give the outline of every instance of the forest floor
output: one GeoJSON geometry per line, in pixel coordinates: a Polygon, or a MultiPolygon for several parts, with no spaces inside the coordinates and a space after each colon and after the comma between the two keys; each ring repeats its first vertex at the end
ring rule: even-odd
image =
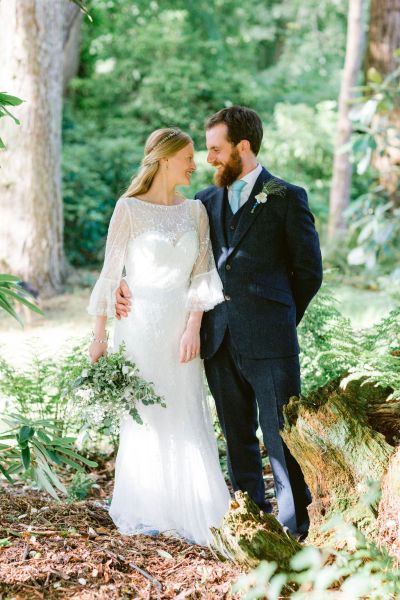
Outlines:
{"type": "Polygon", "coordinates": [[[102,503],[91,498],[66,504],[51,502],[44,494],[15,486],[2,491],[0,502],[0,524],[1,530],[0,549],[0,598],[5,599],[25,600],[42,599],[106,600],[135,598],[146,599],[215,599],[232,598],[229,592],[232,583],[242,571],[230,562],[223,562],[208,548],[188,544],[178,539],[164,535],[154,536],[125,536],[118,533],[102,503]]]}
{"type": "MultiPolygon", "coordinates": [[[[212,600],[232,598],[231,585],[243,570],[230,562],[222,561],[210,549],[189,544],[179,539],[165,535],[153,536],[124,536],[118,533],[107,512],[107,504],[112,492],[114,467],[113,457],[100,460],[100,467],[90,474],[93,482],[85,499],[59,503],[49,500],[48,496],[21,483],[12,486],[3,484],[0,495],[0,600],[66,599],[83,600],[111,600],[115,598],[205,599],[212,600]]],[[[78,286],[54,298],[41,302],[45,317],[23,314],[28,323],[22,328],[8,317],[0,317],[0,352],[13,366],[23,368],[34,354],[45,357],[55,356],[90,333],[90,322],[85,311],[90,291],[78,286]]],[[[338,292],[343,299],[341,311],[351,318],[355,326],[369,325],[380,318],[389,307],[386,298],[375,293],[344,288],[338,292]]],[[[265,468],[268,495],[272,498],[273,484],[268,463],[265,468]]]]}

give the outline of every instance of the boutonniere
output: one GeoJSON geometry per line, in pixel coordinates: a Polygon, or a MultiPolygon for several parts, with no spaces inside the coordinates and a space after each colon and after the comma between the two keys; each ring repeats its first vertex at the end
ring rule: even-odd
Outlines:
{"type": "Polygon", "coordinates": [[[272,178],[264,184],[261,192],[255,196],[255,202],[250,213],[254,213],[256,207],[260,204],[265,204],[267,201],[269,196],[272,195],[284,196],[286,188],[274,178],[272,178]]]}

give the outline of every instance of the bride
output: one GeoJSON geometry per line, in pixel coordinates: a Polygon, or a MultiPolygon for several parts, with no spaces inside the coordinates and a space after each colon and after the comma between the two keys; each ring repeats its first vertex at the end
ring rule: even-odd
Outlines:
{"type": "Polygon", "coordinates": [[[210,241],[207,212],[200,201],[183,199],[176,191],[176,185],[189,185],[195,168],[193,143],[190,137],[178,129],[167,128],[154,131],[146,142],[141,168],[123,196],[117,201],[109,226],[103,269],[91,295],[88,312],[96,317],[93,339],[88,352],[93,363],[107,352],[106,320],[115,315],[115,295],[124,267],[128,284],[132,292],[132,305],[128,318],[116,322],[114,340],[116,349],[124,341],[126,356],[136,363],[143,377],[154,384],[155,391],[164,398],[167,408],[157,405],[139,407],[144,425],[138,424],[128,415],[122,420],[110,514],[119,531],[128,534],[171,532],[199,544],[212,543],[211,526],[218,527],[229,505],[230,497],[219,465],[217,447],[207,402],[200,351],[199,331],[203,312],[223,301],[222,285],[215,267],[210,241]]]}

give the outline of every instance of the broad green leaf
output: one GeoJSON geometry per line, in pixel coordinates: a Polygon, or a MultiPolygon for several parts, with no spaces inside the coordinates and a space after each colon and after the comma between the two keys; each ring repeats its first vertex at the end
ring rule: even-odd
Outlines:
{"type": "Polygon", "coordinates": [[[63,493],[67,494],[67,490],[63,483],[59,479],[58,477],[51,468],[47,462],[46,457],[39,451],[37,451],[37,460],[46,474],[52,484],[59,489],[63,493]]]}
{"type": "Polygon", "coordinates": [[[28,470],[30,466],[31,459],[29,445],[21,450],[21,454],[22,460],[25,470],[28,470]]]}
{"type": "Polygon", "coordinates": [[[3,293],[7,294],[15,299],[20,303],[24,304],[26,306],[31,310],[36,313],[42,315],[44,314],[42,310],[37,306],[19,294],[9,289],[3,289],[3,293]]]}
{"type": "Polygon", "coordinates": [[[20,429],[19,433],[18,434],[18,439],[19,443],[23,443],[31,439],[35,433],[35,429],[30,426],[26,425],[23,425],[20,429]]]}
{"type": "Polygon", "coordinates": [[[9,105],[16,106],[21,104],[25,101],[17,97],[10,95],[5,92],[0,92],[0,105],[8,104],[9,105]]]}
{"type": "Polygon", "coordinates": [[[0,274],[0,282],[9,282],[16,283],[20,281],[20,280],[21,279],[16,276],[8,274],[0,274]]]}
{"type": "Polygon", "coordinates": [[[55,500],[59,501],[59,498],[54,488],[49,481],[42,467],[38,465],[34,470],[33,468],[33,474],[36,481],[40,488],[48,492],[55,500]]]}
{"type": "Polygon", "coordinates": [[[6,469],[0,463],[0,471],[3,475],[9,482],[10,483],[14,483],[13,479],[10,476],[6,469]]]}
{"type": "Polygon", "coordinates": [[[98,465],[97,463],[88,459],[69,449],[62,447],[61,446],[58,450],[59,453],[66,454],[66,455],[76,459],[91,467],[97,467],[98,465]]]}

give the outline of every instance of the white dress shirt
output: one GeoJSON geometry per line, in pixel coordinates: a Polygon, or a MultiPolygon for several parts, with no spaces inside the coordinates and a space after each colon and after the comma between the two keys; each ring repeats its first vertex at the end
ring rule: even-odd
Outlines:
{"type": "MultiPolygon", "coordinates": [[[[254,186],[256,181],[262,170],[262,166],[258,163],[257,166],[251,171],[241,178],[242,181],[246,181],[247,185],[241,191],[239,208],[243,206],[244,204],[249,198],[254,186]]],[[[230,185],[228,188],[228,196],[229,202],[231,202],[232,196],[232,190],[230,185]]]]}

